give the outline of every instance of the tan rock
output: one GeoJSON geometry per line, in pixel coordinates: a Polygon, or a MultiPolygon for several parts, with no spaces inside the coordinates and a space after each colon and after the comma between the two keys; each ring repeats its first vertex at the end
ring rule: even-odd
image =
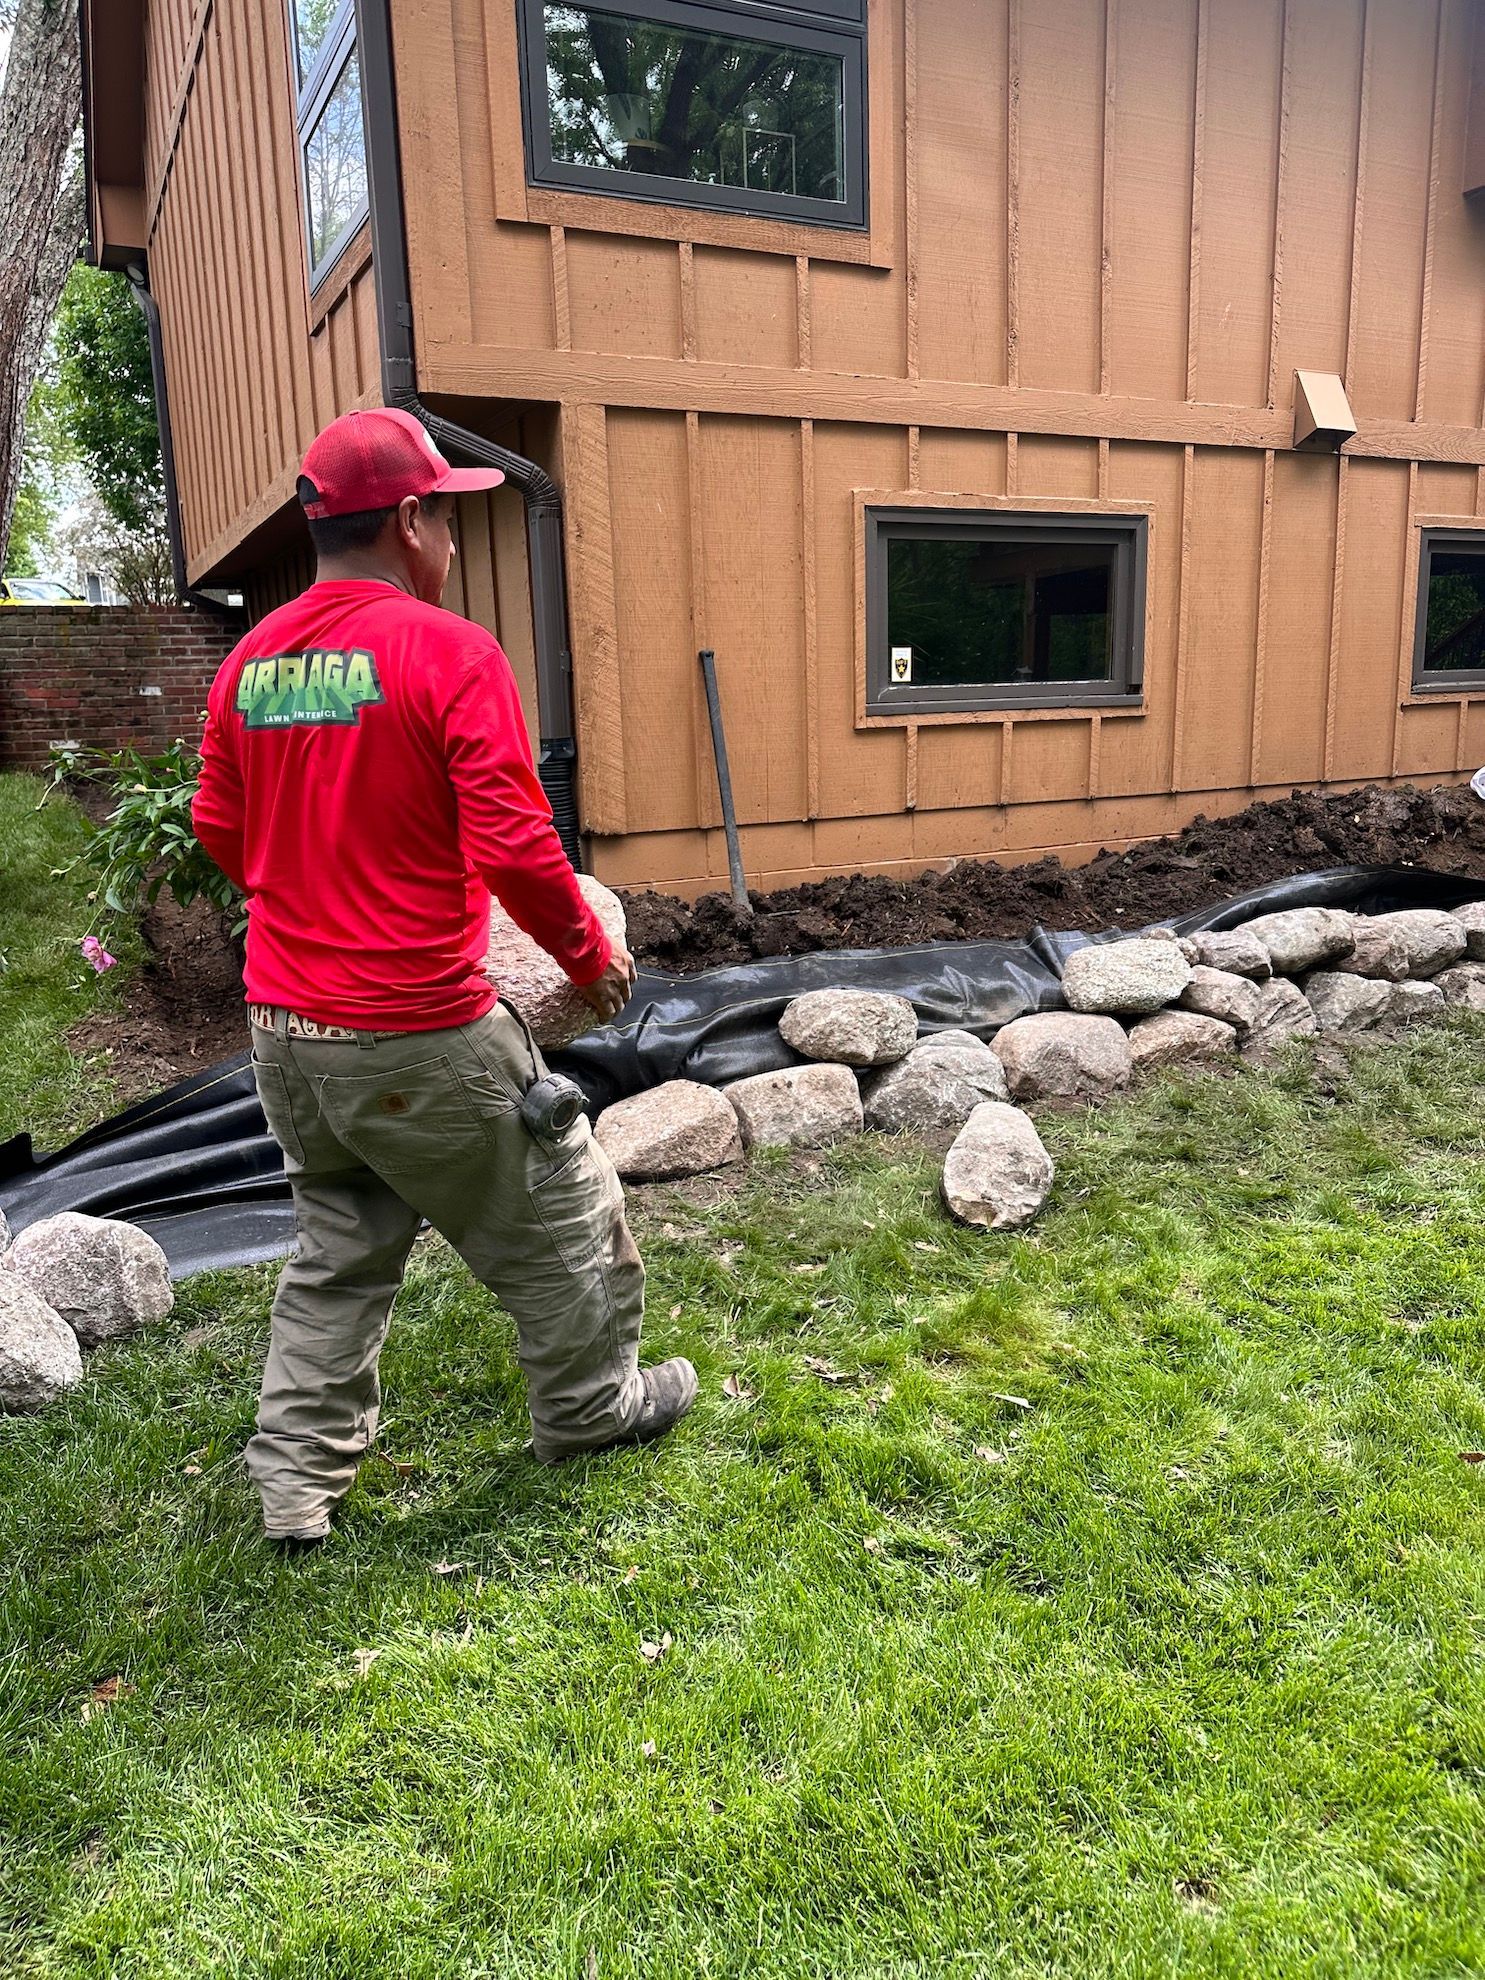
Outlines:
{"type": "Polygon", "coordinates": [[[174,1298],[166,1255],[148,1234],[129,1223],[65,1211],[26,1227],[6,1254],[6,1265],[67,1323],[84,1347],[118,1338],[165,1317],[173,1310],[174,1298]]]}
{"type": "Polygon", "coordinates": [[[1166,1010],[1141,1020],[1129,1031],[1129,1046],[1135,1068],[1159,1066],[1217,1057],[1237,1051],[1238,1032],[1233,1025],[1195,1011],[1166,1010]]]}
{"type": "Polygon", "coordinates": [[[990,1101],[975,1108],[946,1157],[940,1188],[949,1211],[962,1222],[990,1230],[1018,1229],[1030,1222],[1044,1204],[1054,1179],[1054,1164],[1032,1122],[1025,1114],[1007,1104],[990,1101]]]}
{"type": "Polygon", "coordinates": [[[728,1085],[722,1090],[736,1113],[745,1146],[819,1146],[863,1131],[863,1109],[855,1073],[848,1066],[815,1063],[752,1076],[728,1085]]]}
{"type": "Polygon", "coordinates": [[[743,1151],[737,1113],[722,1092],[696,1082],[676,1079],[612,1104],[598,1117],[593,1136],[608,1155],[621,1178],[638,1181],[661,1180],[694,1175],[741,1159],[743,1151]]]}
{"type": "Polygon", "coordinates": [[[814,1061],[865,1067],[888,1064],[902,1059],[917,1043],[918,1027],[913,1005],[901,996],[844,988],[827,988],[804,993],[789,1004],[779,1020],[779,1032],[792,1049],[814,1061]]]}
{"type": "Polygon", "coordinates": [[[991,1045],[1002,1065],[1012,1097],[1024,1101],[1053,1097],[1096,1099],[1127,1085],[1133,1066],[1125,1030],[1110,1016],[1051,1012],[1028,1015],[1011,1021],[998,1032],[991,1045]]]}

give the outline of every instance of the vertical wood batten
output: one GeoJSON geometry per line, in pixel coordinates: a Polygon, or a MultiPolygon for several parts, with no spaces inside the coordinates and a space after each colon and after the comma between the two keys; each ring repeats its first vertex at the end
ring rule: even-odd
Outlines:
{"type": "Polygon", "coordinates": [[[1424,230],[1424,251],[1420,306],[1414,420],[1423,420],[1427,377],[1430,319],[1433,283],[1441,160],[1440,141],[1443,119],[1443,97],[1445,42],[1444,29],[1444,0],[1438,0],[1435,27],[1435,54],[1429,163],[1424,230]]]}
{"type": "Polygon", "coordinates": [[[820,816],[820,771],[817,602],[817,538],[814,421],[804,419],[800,424],[802,589],[805,691],[806,760],[806,808],[811,822],[820,816]]]}
{"type": "Polygon", "coordinates": [[[806,371],[812,369],[812,303],[811,266],[808,256],[800,255],[795,258],[796,300],[796,368],[806,371]]]}
{"type": "MultiPolygon", "coordinates": [[[[699,413],[689,410],[685,416],[685,451],[687,482],[687,539],[693,656],[710,644],[701,518],[704,496],[702,481],[699,413]]],[[[710,750],[708,720],[704,687],[698,663],[691,687],[691,720],[697,796],[697,824],[709,829],[720,822],[716,782],[710,750]]]]}
{"type": "Polygon", "coordinates": [[[1272,526],[1274,487],[1274,452],[1265,450],[1258,574],[1258,591],[1248,779],[1249,787],[1259,786],[1262,751],[1268,618],[1271,568],[1272,526]]]}
{"type": "Polygon", "coordinates": [[[1005,382],[1012,387],[1019,382],[1019,202],[1021,58],[1021,0],[1007,0],[1006,208],[1005,271],[1006,319],[1005,382]]]}
{"type": "MultiPolygon", "coordinates": [[[[1118,0],[1105,0],[1103,30],[1104,81],[1102,115],[1100,182],[1099,357],[1099,392],[1106,396],[1111,390],[1110,329],[1112,274],[1114,151],[1116,90],[1118,0]]],[[[1103,492],[1107,442],[1100,441],[1100,496],[1103,492]]]]}
{"type": "Polygon", "coordinates": [[[566,351],[572,349],[572,332],[566,234],[565,227],[554,225],[549,229],[554,333],[557,349],[566,351]]]}
{"type": "Polygon", "coordinates": [[[904,334],[905,368],[909,380],[919,377],[920,357],[919,320],[919,257],[920,251],[917,110],[918,80],[917,49],[918,0],[906,0],[904,15],[904,225],[905,231],[904,334]]]}
{"type": "Polygon", "coordinates": [[[1173,714],[1168,789],[1173,793],[1181,788],[1184,711],[1189,674],[1190,572],[1195,448],[1187,444],[1183,449],[1178,578],[1178,605],[1175,662],[1173,672],[1173,714]]]}
{"type": "Polygon", "coordinates": [[[565,518],[580,745],[580,775],[585,825],[592,831],[612,835],[626,830],[621,679],[617,646],[617,604],[614,584],[611,503],[605,407],[586,402],[567,405],[561,421],[563,480],[567,495],[565,518]]]}
{"type": "Polygon", "coordinates": [[[1348,390],[1354,390],[1357,332],[1361,278],[1373,38],[1372,0],[1362,0],[1363,23],[1354,185],[1352,238],[1353,245],[1347,314],[1346,349],[1344,379],[1348,390]]]}
{"type": "MultiPolygon", "coordinates": [[[[250,392],[254,402],[250,431],[244,437],[251,454],[253,479],[259,487],[272,480],[281,454],[271,447],[268,429],[272,354],[264,339],[261,318],[263,275],[261,229],[245,229],[246,271],[243,329],[251,347],[250,392]]],[[[229,8],[221,30],[228,99],[241,106],[242,127],[235,157],[239,186],[250,169],[255,149],[252,133],[255,120],[251,99],[253,92],[246,87],[239,46],[241,19],[237,9],[229,8]]]]}
{"type": "Polygon", "coordinates": [[[1403,592],[1399,619],[1397,677],[1391,712],[1392,734],[1390,775],[1398,777],[1403,732],[1402,705],[1411,690],[1415,617],[1419,574],[1415,523],[1418,511],[1418,462],[1408,463],[1408,482],[1403,557],[1403,592]]]}
{"type": "Polygon", "coordinates": [[[695,362],[697,355],[697,310],[693,244],[686,240],[678,244],[678,275],[681,340],[681,356],[684,361],[695,362]]]}
{"type": "Polygon", "coordinates": [[[1279,114],[1274,203],[1270,335],[1266,403],[1272,409],[1277,403],[1279,347],[1283,289],[1284,222],[1292,92],[1291,0],[1281,0],[1281,53],[1279,114]]]}
{"type": "Polygon", "coordinates": [[[1332,581],[1330,632],[1327,656],[1325,726],[1322,766],[1322,775],[1327,782],[1333,776],[1336,720],[1339,687],[1345,571],[1348,459],[1341,454],[1338,464],[1336,521],[1332,581]]]}
{"type": "Polygon", "coordinates": [[[1201,282],[1201,245],[1206,84],[1209,32],[1209,0],[1198,0],[1196,57],[1193,92],[1191,203],[1190,209],[1186,381],[1186,399],[1194,402],[1196,394],[1201,282]]]}

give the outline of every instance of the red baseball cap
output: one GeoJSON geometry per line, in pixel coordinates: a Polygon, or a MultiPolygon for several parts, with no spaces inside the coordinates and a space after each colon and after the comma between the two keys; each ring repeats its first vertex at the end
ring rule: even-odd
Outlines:
{"type": "Polygon", "coordinates": [[[381,408],[346,413],[333,421],[314,439],[303,459],[300,472],[317,490],[317,499],[303,503],[306,516],[317,519],[390,508],[408,496],[482,491],[496,488],[506,479],[501,471],[491,468],[453,468],[439,452],[427,430],[416,418],[401,409],[381,408]]]}

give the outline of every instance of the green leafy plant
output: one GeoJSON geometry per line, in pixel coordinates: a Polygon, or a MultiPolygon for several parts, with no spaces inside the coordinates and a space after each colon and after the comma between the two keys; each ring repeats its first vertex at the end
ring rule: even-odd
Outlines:
{"type": "Polygon", "coordinates": [[[86,864],[97,878],[89,898],[101,907],[91,934],[106,941],[111,919],[131,919],[156,901],[166,888],[183,908],[202,898],[231,923],[234,940],[247,925],[242,895],[197,840],[190,816],[199,778],[200,753],[179,738],[161,753],[148,757],[131,750],[110,752],[67,745],[53,749],[51,788],[82,780],[113,800],[109,811],[71,867],[86,864]]]}

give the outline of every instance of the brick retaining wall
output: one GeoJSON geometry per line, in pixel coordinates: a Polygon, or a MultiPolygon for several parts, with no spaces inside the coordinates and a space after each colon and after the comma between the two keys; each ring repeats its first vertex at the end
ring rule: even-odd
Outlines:
{"type": "Polygon", "coordinates": [[[177,737],[198,738],[207,692],[218,666],[239,635],[229,622],[200,611],[172,607],[81,606],[0,608],[0,769],[43,769],[52,741],[70,740],[100,749],[130,747],[151,754],[177,737]]]}

